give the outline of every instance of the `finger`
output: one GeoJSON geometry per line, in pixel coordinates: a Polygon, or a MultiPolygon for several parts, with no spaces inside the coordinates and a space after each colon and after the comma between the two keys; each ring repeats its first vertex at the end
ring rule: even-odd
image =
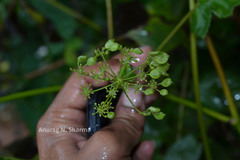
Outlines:
{"type": "MultiPolygon", "coordinates": [[[[82,91],[80,88],[86,86],[84,85],[88,86],[90,83],[92,86],[92,88],[96,88],[107,85],[110,82],[104,82],[100,80],[97,81],[97,84],[95,79],[92,79],[86,76],[85,75],[83,79],[76,74],[78,73],[73,73],[72,75],[65,84],[62,89],[57,96],[54,101],[53,104],[58,107],[62,105],[74,108],[83,109],[86,107],[86,100],[83,96],[79,96],[82,91]]],[[[117,74],[120,64],[118,60],[109,60],[108,62],[111,68],[115,74],[117,74]]],[[[86,71],[94,70],[98,71],[99,64],[97,64],[93,66],[88,66],[84,69],[86,69],[86,71]]],[[[111,72],[109,69],[107,70],[110,72],[111,72]]]]}
{"type": "MultiPolygon", "coordinates": [[[[86,132],[77,132],[75,133],[71,131],[69,133],[69,126],[72,129],[84,129],[85,126],[86,114],[84,111],[87,101],[79,94],[83,91],[79,88],[82,86],[92,84],[93,87],[98,87],[102,85],[106,85],[108,83],[100,81],[96,85],[95,81],[87,77],[83,79],[77,77],[75,72],[68,80],[63,87],[47,111],[44,115],[39,121],[37,128],[37,138],[39,149],[41,159],[59,159],[55,156],[59,156],[59,153],[64,156],[66,156],[72,153],[71,156],[76,155],[81,147],[85,145],[86,141],[86,132]],[[53,129],[52,131],[46,133],[42,132],[38,132],[40,128],[53,129]],[[63,128],[64,132],[60,131],[58,134],[53,130],[60,130],[63,128]],[[53,157],[50,155],[55,155],[53,157]]],[[[119,61],[115,60],[111,60],[109,63],[112,69],[117,72],[119,68],[119,61]]],[[[97,65],[86,68],[89,70],[92,69],[96,69],[97,65]]],[[[74,159],[73,157],[69,159],[74,159]]]]}
{"type": "MultiPolygon", "coordinates": [[[[108,150],[108,159],[121,159],[125,158],[130,155],[132,150],[138,143],[140,139],[144,127],[144,123],[145,117],[138,114],[134,108],[133,108],[131,103],[126,96],[122,94],[119,101],[115,111],[116,115],[109,126],[107,126],[102,129],[94,134],[88,141],[81,151],[82,153],[86,153],[90,150],[95,152],[91,154],[105,153],[104,148],[108,150]]],[[[134,90],[129,90],[128,96],[133,102],[136,107],[141,110],[145,109],[146,106],[145,97],[142,93],[138,94],[134,94],[134,90]]],[[[139,63],[133,64],[136,67],[142,63],[146,58],[147,53],[150,49],[149,47],[145,47],[141,49],[145,52],[141,55],[135,55],[139,57],[139,63]]],[[[114,59],[119,59],[119,57],[115,55],[114,59]]]]}
{"type": "MultiPolygon", "coordinates": [[[[108,82],[98,81],[97,85],[95,79],[91,79],[88,77],[84,77],[84,79],[79,78],[75,72],[68,80],[65,84],[62,89],[57,96],[54,101],[54,105],[55,103],[57,107],[60,102],[61,106],[63,104],[70,107],[77,108],[81,108],[79,109],[85,108],[86,104],[86,101],[83,96],[79,96],[79,94],[83,91],[79,88],[82,87],[82,86],[92,84],[92,87],[100,87],[108,84],[108,82]]],[[[131,64],[136,67],[137,66],[144,62],[147,56],[148,51],[150,51],[152,47],[148,46],[144,46],[146,47],[141,47],[143,54],[139,55],[135,54],[136,58],[140,61],[133,63],[131,64]]],[[[108,61],[109,64],[115,74],[117,74],[117,73],[119,69],[119,61],[121,57],[121,54],[117,54],[114,58],[108,61]]],[[[97,70],[98,64],[95,65],[86,67],[86,70],[97,70]]],[[[109,72],[111,72],[110,69],[109,72]]]]}
{"type": "MultiPolygon", "coordinates": [[[[87,103],[87,99],[83,96],[79,95],[84,91],[80,88],[82,87],[92,85],[91,88],[95,88],[106,85],[110,82],[104,82],[99,80],[97,84],[95,80],[85,76],[84,78],[78,77],[77,73],[73,73],[64,85],[63,87],[56,97],[53,102],[48,109],[44,117],[48,115],[48,116],[51,115],[50,119],[56,118],[60,121],[64,120],[67,124],[71,122],[71,124],[82,124],[85,120],[85,111],[84,113],[87,103]]],[[[115,73],[116,74],[119,69],[119,61],[117,60],[110,60],[108,62],[110,66],[115,73]]],[[[97,64],[93,66],[88,66],[84,69],[88,70],[98,70],[98,64],[97,64]]],[[[59,123],[62,124],[62,122],[59,123]]]]}
{"type": "Polygon", "coordinates": [[[140,48],[143,52],[143,54],[137,55],[139,54],[135,54],[135,58],[136,57],[138,61],[134,63],[131,63],[132,66],[136,67],[143,63],[143,61],[144,63],[147,57],[148,53],[148,52],[152,50],[150,46],[145,46],[140,48]]]}
{"type": "MultiPolygon", "coordinates": [[[[92,84],[93,87],[98,87],[103,86],[108,84],[108,82],[99,81],[97,85],[95,81],[87,77],[83,79],[76,77],[76,74],[73,74],[66,83],[53,102],[39,124],[39,126],[46,124],[56,127],[59,125],[62,126],[83,127],[85,123],[85,114],[84,110],[86,106],[87,101],[83,97],[78,95],[83,91],[79,88],[82,86],[92,84]]],[[[131,141],[131,139],[127,139],[127,141],[122,141],[121,137],[121,133],[126,134],[126,130],[130,131],[129,128],[134,126],[129,123],[129,119],[120,118],[119,121],[116,120],[114,125],[110,125],[107,130],[107,128],[101,132],[97,134],[86,143],[88,144],[83,143],[84,139],[78,139],[82,137],[76,135],[72,135],[69,137],[69,134],[64,134],[59,138],[62,143],[59,143],[58,148],[64,150],[65,146],[64,144],[66,137],[73,139],[70,144],[76,144],[72,147],[73,151],[76,151],[76,146],[84,146],[81,152],[86,153],[92,150],[97,152],[101,149],[104,151],[99,153],[105,153],[104,149],[108,148],[110,150],[115,152],[110,153],[119,153],[119,155],[130,155],[131,148],[133,148],[137,143],[141,135],[143,127],[144,121],[140,122],[140,125],[136,125],[137,126],[141,126],[139,130],[139,127],[133,132],[138,133],[138,137],[129,145],[127,142],[131,141]],[[126,126],[122,128],[117,126],[118,123],[123,125],[124,121],[127,121],[129,125],[128,130],[126,126]],[[121,148],[125,152],[120,152],[121,148]]],[[[113,59],[109,61],[109,62],[112,69],[116,74],[119,69],[119,59],[113,59]]],[[[38,134],[38,141],[46,144],[44,145],[50,145],[43,140],[47,137],[38,134]]],[[[144,61],[141,59],[146,57],[147,52],[143,52],[145,53],[138,57],[140,61],[133,65],[139,64],[144,61]]],[[[89,70],[96,69],[96,65],[86,68],[89,70]]],[[[52,138],[52,142],[57,141],[52,138]]],[[[144,116],[139,121],[143,120],[144,116]]],[[[136,120],[134,123],[138,123],[136,120]]],[[[142,49],[145,51],[147,49],[142,49]]],[[[88,154],[92,155],[93,153],[88,154]]]]}
{"type": "MultiPolygon", "coordinates": [[[[80,88],[86,85],[92,84],[92,88],[97,87],[103,86],[108,84],[108,82],[99,81],[96,85],[96,81],[88,77],[84,77],[84,79],[77,77],[77,73],[74,73],[68,80],[63,87],[56,97],[51,106],[49,107],[48,112],[53,112],[58,114],[56,115],[61,115],[61,117],[65,117],[65,119],[69,117],[71,121],[72,119],[76,122],[70,122],[73,124],[84,124],[85,119],[85,115],[82,115],[85,113],[79,112],[79,111],[80,110],[84,110],[87,104],[87,100],[82,96],[79,96],[82,91],[80,88]],[[77,109],[78,111],[73,110],[69,110],[68,108],[70,108],[77,109]]],[[[117,74],[117,73],[119,69],[119,60],[117,57],[121,57],[119,53],[117,56],[111,60],[107,61],[115,74],[117,74]]],[[[141,48],[144,52],[140,55],[136,55],[136,56],[139,60],[140,61],[132,65],[140,65],[146,58],[147,54],[151,47],[147,46],[141,48]]],[[[86,70],[97,70],[98,65],[97,64],[95,65],[86,67],[86,70]]]]}
{"type": "MultiPolygon", "coordinates": [[[[108,156],[107,159],[125,159],[126,157],[130,157],[132,149],[137,145],[141,137],[143,131],[144,125],[144,121],[145,117],[138,114],[134,109],[126,97],[122,95],[117,106],[115,111],[116,115],[112,121],[110,125],[103,128],[92,136],[81,150],[81,153],[86,156],[91,155],[97,155],[101,157],[108,156]]],[[[131,99],[133,99],[135,106],[142,110],[145,106],[143,95],[139,94],[134,94],[134,90],[130,90],[128,94],[131,99]]],[[[145,145],[140,147],[140,150],[143,150],[145,145]]],[[[151,157],[146,154],[145,157],[151,157]]],[[[91,157],[87,157],[88,160],[91,157]]],[[[139,152],[136,153],[139,155],[139,152]]]]}
{"type": "MultiPolygon", "coordinates": [[[[114,130],[118,130],[118,136],[120,136],[121,142],[122,145],[130,150],[134,148],[136,146],[140,139],[142,135],[143,129],[144,129],[145,117],[139,114],[135,108],[134,109],[133,104],[138,110],[142,111],[146,109],[146,106],[148,102],[155,98],[153,95],[151,98],[146,98],[146,97],[142,92],[136,93],[135,94],[135,89],[129,89],[129,90],[122,94],[116,107],[115,112],[116,115],[109,127],[110,129],[114,130]]],[[[138,63],[132,63],[131,65],[135,67],[136,67],[145,62],[145,60],[149,51],[152,49],[148,46],[146,46],[141,48],[143,52],[143,54],[139,55],[135,54],[136,58],[138,59],[138,63]]]]}
{"type": "Polygon", "coordinates": [[[158,93],[154,93],[154,94],[149,96],[145,96],[145,101],[147,105],[147,106],[151,104],[157,99],[158,95],[158,93]]]}
{"type": "Polygon", "coordinates": [[[143,129],[144,129],[145,117],[139,114],[135,108],[134,109],[133,105],[138,108],[137,109],[141,111],[145,110],[146,106],[145,96],[142,92],[136,94],[134,89],[130,89],[127,94],[123,93],[120,98],[117,106],[115,110],[115,117],[112,121],[111,126],[114,127],[124,128],[124,130],[120,130],[124,133],[119,132],[121,136],[125,137],[124,138],[123,142],[126,142],[125,147],[126,145],[129,149],[133,149],[136,146],[140,139],[142,135],[143,129]]]}
{"type": "MultiPolygon", "coordinates": [[[[130,103],[125,101],[125,97],[122,95],[117,106],[115,111],[116,115],[114,119],[112,120],[111,124],[103,128],[99,131],[94,134],[87,142],[84,147],[79,152],[84,155],[89,159],[88,155],[98,155],[99,157],[103,157],[107,155],[106,159],[126,159],[126,157],[130,157],[131,153],[133,149],[138,143],[142,134],[144,125],[144,121],[145,117],[138,114],[130,104],[130,103]]],[[[129,92],[129,97],[135,99],[134,104],[139,108],[145,108],[145,102],[141,101],[143,100],[142,95],[136,94],[132,91],[129,92]]]]}
{"type": "MultiPolygon", "coordinates": [[[[145,117],[139,114],[133,107],[133,105],[142,111],[145,110],[147,104],[146,103],[146,96],[141,92],[136,94],[134,89],[130,89],[127,94],[123,93],[120,98],[115,110],[116,115],[112,122],[105,130],[115,131],[114,135],[119,138],[120,142],[118,142],[123,148],[127,148],[128,151],[131,151],[138,143],[142,134],[144,126],[145,118],[145,117]]],[[[145,62],[148,52],[152,49],[148,46],[146,46],[141,48],[143,52],[143,54],[139,55],[135,54],[136,59],[138,59],[138,62],[130,64],[134,67],[136,67],[145,62]]],[[[120,57],[116,57],[114,58],[118,58],[120,57]]]]}
{"type": "MultiPolygon", "coordinates": [[[[138,61],[130,64],[135,67],[136,67],[143,63],[146,59],[148,52],[152,50],[150,46],[144,46],[139,48],[144,52],[141,54],[134,54],[134,55],[138,61]]],[[[113,59],[117,59],[120,60],[121,58],[121,54],[117,54],[117,55],[113,57],[113,59]]]]}
{"type": "Polygon", "coordinates": [[[150,141],[143,141],[143,142],[139,144],[139,147],[138,145],[133,155],[133,160],[152,160],[154,152],[155,145],[154,142],[150,141]]]}

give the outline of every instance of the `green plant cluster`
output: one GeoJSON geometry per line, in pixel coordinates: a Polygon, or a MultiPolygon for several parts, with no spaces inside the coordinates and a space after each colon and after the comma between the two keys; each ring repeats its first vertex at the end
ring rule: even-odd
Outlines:
{"type": "Polygon", "coordinates": [[[104,81],[112,82],[109,85],[93,90],[90,85],[86,85],[80,89],[82,89],[81,96],[82,94],[85,98],[90,98],[90,95],[97,91],[105,89],[107,93],[106,100],[98,104],[96,102],[95,105],[96,114],[98,114],[106,118],[114,119],[114,112],[110,111],[114,108],[111,101],[116,98],[117,93],[122,90],[138,113],[142,115],[147,116],[153,115],[156,119],[160,120],[164,118],[165,114],[159,108],[151,106],[146,111],[140,111],[133,103],[128,94],[129,89],[134,89],[136,94],[141,92],[148,96],[152,95],[156,92],[163,96],[167,96],[168,92],[166,88],[172,84],[172,80],[168,77],[169,75],[167,72],[169,68],[170,64],[168,62],[169,56],[167,53],[159,51],[154,51],[148,52],[146,60],[136,68],[134,68],[129,64],[138,62],[138,58],[134,55],[143,53],[142,49],[136,48],[128,48],[121,45],[115,42],[112,38],[106,42],[105,46],[100,49],[95,50],[95,56],[87,58],[86,56],[79,56],[77,64],[78,64],[78,69],[70,69],[78,73],[81,78],[88,77],[92,79],[96,80],[96,84],[99,80],[104,81]],[[121,52],[120,69],[116,74],[113,70],[107,61],[107,56],[116,52],[121,52]],[[86,67],[95,65],[97,63],[97,70],[87,70],[86,67]],[[96,62],[99,60],[103,60],[104,61],[96,62]]]}
{"type": "MultiPolygon", "coordinates": [[[[157,146],[153,159],[160,160],[171,160],[176,159],[193,160],[204,159],[203,153],[212,153],[212,159],[225,160],[240,160],[239,147],[240,125],[239,121],[240,101],[240,78],[236,68],[239,68],[240,49],[239,10],[240,0],[200,0],[196,1],[176,0],[142,0],[138,1],[126,0],[120,0],[112,1],[112,18],[106,17],[111,11],[106,5],[108,0],[83,1],[69,0],[30,0],[26,1],[6,0],[0,0],[0,7],[0,109],[2,126],[6,126],[5,118],[11,116],[18,121],[23,120],[33,137],[36,133],[36,124],[45,111],[70,74],[65,70],[71,66],[76,69],[76,58],[81,54],[87,55],[86,60],[92,55],[92,49],[106,41],[106,37],[114,37],[122,44],[140,46],[148,45],[155,49],[174,53],[171,58],[171,78],[174,83],[168,96],[160,96],[153,106],[168,106],[160,109],[167,114],[164,120],[156,122],[154,116],[147,118],[142,140],[153,140],[157,146]],[[207,133],[210,147],[200,139],[203,132],[207,133]],[[198,52],[194,59],[190,57],[190,46],[198,52]],[[198,37],[189,44],[189,34],[190,31],[198,37]],[[197,116],[196,111],[201,106],[205,117],[197,116]],[[215,59],[211,58],[209,46],[215,49],[215,59]],[[213,61],[217,60],[223,68],[214,68],[213,61]],[[194,91],[198,86],[196,82],[193,88],[193,79],[199,80],[199,91],[194,91]],[[199,125],[205,125],[206,131],[199,131],[199,125]],[[205,40],[206,34],[213,44],[205,40]],[[198,102],[194,97],[195,93],[198,97],[198,102]],[[199,93],[200,95],[201,105],[199,105],[199,93]],[[221,72],[226,75],[217,75],[221,72]],[[190,5],[192,9],[187,11],[190,5]],[[190,70],[194,68],[191,75],[190,70]],[[105,33],[108,28],[108,35],[105,33]],[[190,19],[191,23],[187,24],[190,19]]],[[[23,151],[25,140],[22,145],[14,144],[14,151],[3,145],[0,155],[0,159],[8,159],[25,158],[29,159],[35,156],[36,152],[23,151]]],[[[112,90],[109,85],[106,89],[111,96],[115,91],[110,94],[112,90]]],[[[154,113],[154,109],[150,107],[145,112],[154,113]]],[[[109,111],[108,115],[114,118],[114,113],[109,111]]],[[[95,91],[90,85],[85,94],[90,90],[95,91]]],[[[159,83],[163,81],[165,76],[161,76],[159,83]]],[[[103,60],[99,56],[96,61],[103,60]]],[[[93,57],[89,62],[95,61],[93,57]]],[[[119,86],[118,92],[122,92],[119,86]]],[[[144,91],[149,88],[145,86],[144,91]]],[[[137,72],[142,73],[151,78],[143,72],[137,72]]],[[[163,89],[162,93],[167,93],[163,89]]],[[[165,87],[160,86],[161,90],[165,87]]]]}

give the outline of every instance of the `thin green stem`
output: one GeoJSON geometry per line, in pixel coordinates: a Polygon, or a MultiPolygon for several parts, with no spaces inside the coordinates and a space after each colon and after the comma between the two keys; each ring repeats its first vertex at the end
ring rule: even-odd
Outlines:
{"type": "MultiPolygon", "coordinates": [[[[207,160],[211,160],[212,158],[207,136],[206,132],[205,123],[204,125],[203,110],[201,104],[200,96],[199,83],[198,65],[197,56],[197,55],[196,37],[194,33],[190,33],[190,41],[191,59],[192,66],[193,82],[194,86],[195,100],[197,105],[197,109],[199,124],[201,135],[203,142],[204,149],[206,158],[207,160]]],[[[190,11],[193,11],[195,4],[194,0],[189,0],[190,11]]],[[[191,20],[190,23],[191,25],[191,20]]]]}
{"type": "Polygon", "coordinates": [[[115,77],[113,78],[118,77],[116,75],[110,66],[107,62],[104,56],[101,54],[101,56],[106,64],[107,66],[115,77]]]}
{"type": "Polygon", "coordinates": [[[113,98],[113,97],[110,97],[110,100],[107,101],[108,103],[109,106],[111,102],[113,98]]]}
{"type": "Polygon", "coordinates": [[[123,81],[127,81],[132,80],[138,78],[138,76],[135,76],[131,77],[123,79],[123,81]]]}
{"type": "MultiPolygon", "coordinates": [[[[215,119],[223,122],[226,123],[232,122],[232,118],[227,116],[210,109],[206,108],[208,107],[203,107],[203,110],[204,114],[205,114],[213,118],[215,118],[215,119]]],[[[197,105],[194,103],[190,101],[176,96],[171,94],[169,94],[166,96],[163,97],[165,98],[172,101],[177,103],[182,104],[186,107],[193,109],[197,109],[197,105]]]]}
{"type": "Polygon", "coordinates": [[[112,39],[114,37],[113,20],[112,9],[112,5],[111,0],[106,0],[106,4],[107,16],[108,32],[108,39],[112,39]]]}
{"type": "MultiPolygon", "coordinates": [[[[0,103],[2,103],[19,99],[30,97],[43,94],[57,92],[63,87],[61,86],[52,86],[54,87],[49,87],[37,89],[20,92],[5,96],[1,97],[0,98],[0,103]]],[[[222,114],[206,108],[203,108],[204,113],[209,116],[223,122],[231,122],[231,118],[226,116],[222,114]]],[[[192,102],[181,98],[170,94],[167,96],[164,97],[176,103],[184,104],[184,106],[194,109],[196,109],[196,104],[195,104],[192,102]]],[[[95,89],[94,91],[96,91],[95,89]]]]}
{"type": "Polygon", "coordinates": [[[106,97],[108,98],[104,101],[107,102],[108,105],[111,101],[112,99],[112,97],[108,96],[110,97],[106,97]],[[110,98],[110,102],[109,100],[110,98]]]}
{"type": "Polygon", "coordinates": [[[123,90],[124,94],[125,94],[129,101],[135,109],[135,111],[136,109],[138,113],[142,113],[133,103],[129,97],[125,90],[123,90]]]}
{"type": "Polygon", "coordinates": [[[177,32],[183,25],[191,16],[194,10],[190,10],[181,20],[175,27],[171,32],[164,40],[159,46],[157,49],[159,51],[163,49],[163,48],[169,41],[177,32]]]}
{"type": "Polygon", "coordinates": [[[110,74],[112,73],[106,72],[104,73],[106,73],[113,78],[115,78],[114,75],[110,74]]]}
{"type": "MultiPolygon", "coordinates": [[[[11,156],[0,156],[0,159],[3,160],[23,160],[25,159],[15,158],[14,156],[14,158],[11,156]]],[[[34,160],[34,159],[38,159],[39,158],[34,158],[39,156],[38,155],[38,153],[33,159],[34,160]]]]}
{"type": "Polygon", "coordinates": [[[149,62],[146,61],[144,62],[135,68],[130,72],[125,75],[126,78],[127,76],[132,74],[133,73],[138,69],[149,62]]]}
{"type": "Polygon", "coordinates": [[[229,109],[232,116],[232,118],[234,118],[236,122],[236,127],[239,133],[240,133],[240,120],[238,112],[235,104],[229,87],[223,70],[219,59],[217,55],[217,53],[214,46],[212,41],[209,35],[208,37],[207,35],[206,40],[209,52],[211,56],[212,60],[214,64],[219,77],[223,88],[224,93],[229,105],[229,109]]]}
{"type": "Polygon", "coordinates": [[[71,9],[66,6],[55,0],[45,0],[46,2],[62,11],[77,19],[83,23],[87,25],[93,29],[97,31],[101,32],[101,27],[97,24],[92,21],[81,14],[71,9]]]}
{"type": "MultiPolygon", "coordinates": [[[[183,131],[184,111],[185,109],[183,104],[179,104],[178,111],[178,115],[177,130],[177,137],[176,135],[177,140],[181,139],[183,131]]],[[[185,68],[185,69],[183,73],[183,78],[182,82],[181,89],[180,97],[184,98],[186,97],[187,87],[189,75],[189,67],[187,62],[184,68],[185,68]]]]}
{"type": "Polygon", "coordinates": [[[121,54],[120,65],[120,71],[122,69],[124,60],[123,58],[124,56],[125,55],[121,54]]]}
{"type": "MultiPolygon", "coordinates": [[[[130,72],[125,75],[126,76],[130,75],[136,71],[138,69],[144,65],[148,64],[149,63],[147,59],[146,58],[145,62],[144,62],[135,68],[130,72]]],[[[150,53],[151,52],[148,52],[147,57],[149,57],[150,53]]]]}
{"type": "Polygon", "coordinates": [[[42,94],[50,93],[59,91],[60,90],[62,86],[54,86],[52,87],[42,88],[38,89],[30,90],[17,93],[11,94],[6,96],[0,97],[0,103],[6,102],[8,101],[12,101],[18,99],[34,96],[42,94]]]}
{"type": "Polygon", "coordinates": [[[114,84],[115,83],[117,83],[115,82],[113,83],[112,83],[106,86],[96,89],[93,90],[93,93],[107,88],[108,87],[114,84]]]}

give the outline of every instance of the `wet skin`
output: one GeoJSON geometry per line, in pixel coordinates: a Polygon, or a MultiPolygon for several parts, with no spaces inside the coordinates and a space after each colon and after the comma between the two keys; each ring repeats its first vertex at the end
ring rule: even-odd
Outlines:
{"type": "MultiPolygon", "coordinates": [[[[87,102],[80,94],[81,91],[80,86],[92,84],[92,87],[100,87],[108,84],[108,82],[102,82],[100,81],[96,84],[94,80],[88,78],[80,79],[75,72],[67,81],[50,106],[46,112],[41,118],[37,126],[37,140],[40,160],[99,160],[103,159],[114,160],[132,159],[137,160],[147,160],[152,159],[154,148],[154,143],[151,141],[147,141],[139,142],[144,128],[145,117],[138,114],[132,107],[126,96],[122,94],[115,110],[115,117],[110,124],[94,134],[90,139],[87,139],[87,134],[84,132],[69,132],[68,128],[86,128],[86,111],[87,102]],[[53,128],[55,129],[66,128],[65,132],[39,132],[39,130],[44,128],[53,128]]],[[[155,95],[151,96],[146,96],[142,94],[134,94],[133,90],[129,90],[129,96],[133,102],[140,110],[144,110],[148,104],[152,102],[156,97],[155,95]]],[[[151,49],[151,48],[147,46],[141,48],[144,53],[136,56],[139,60],[138,62],[131,64],[134,68],[145,61],[147,54],[151,49]]],[[[117,55],[108,61],[112,69],[117,73],[119,69],[119,64],[120,55],[117,55]]],[[[89,69],[93,69],[97,68],[97,64],[93,66],[87,68],[89,69]]]]}

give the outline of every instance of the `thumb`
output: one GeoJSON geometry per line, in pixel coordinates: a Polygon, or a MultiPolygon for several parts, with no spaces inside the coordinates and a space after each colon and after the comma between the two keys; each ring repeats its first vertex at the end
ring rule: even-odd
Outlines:
{"type": "Polygon", "coordinates": [[[128,93],[128,97],[123,93],[120,98],[117,106],[115,112],[115,117],[110,124],[94,134],[87,142],[84,147],[80,150],[85,156],[87,159],[89,155],[96,155],[99,157],[105,157],[105,155],[107,159],[121,159],[130,158],[132,151],[139,143],[140,138],[141,138],[144,126],[145,116],[139,115],[137,111],[133,107],[128,98],[129,97],[137,108],[141,110],[145,109],[146,104],[145,103],[145,98],[143,94],[134,94],[134,90],[130,89],[128,93]]]}
{"type": "MultiPolygon", "coordinates": [[[[145,110],[147,99],[142,93],[135,94],[133,89],[130,89],[127,96],[123,93],[120,98],[115,111],[115,117],[112,121],[111,124],[103,128],[99,131],[94,134],[86,143],[80,151],[83,157],[84,154],[85,159],[92,159],[93,154],[97,157],[102,157],[102,159],[116,159],[114,160],[123,159],[130,159],[132,154],[132,150],[139,144],[140,137],[141,138],[144,126],[145,118],[144,116],[138,114],[138,112],[133,108],[131,103],[132,102],[138,109],[142,111],[145,110]],[[129,100],[131,98],[131,102],[129,100]]],[[[151,49],[151,48],[147,46],[141,48],[145,54],[137,55],[136,56],[140,61],[131,65],[135,67],[139,65],[145,61],[147,54],[151,49]]],[[[116,59],[120,59],[119,54],[113,58],[116,59]]]]}
{"type": "Polygon", "coordinates": [[[129,89],[127,95],[124,92],[121,96],[118,104],[115,111],[116,115],[112,122],[110,126],[112,126],[118,128],[122,131],[121,135],[122,143],[126,143],[127,144],[123,144],[126,148],[132,149],[138,144],[143,132],[145,120],[145,117],[139,114],[134,108],[132,104],[132,103],[141,111],[145,110],[146,106],[145,99],[145,95],[141,92],[136,94],[134,89],[129,89]],[[131,101],[128,100],[130,99],[131,101]]]}

